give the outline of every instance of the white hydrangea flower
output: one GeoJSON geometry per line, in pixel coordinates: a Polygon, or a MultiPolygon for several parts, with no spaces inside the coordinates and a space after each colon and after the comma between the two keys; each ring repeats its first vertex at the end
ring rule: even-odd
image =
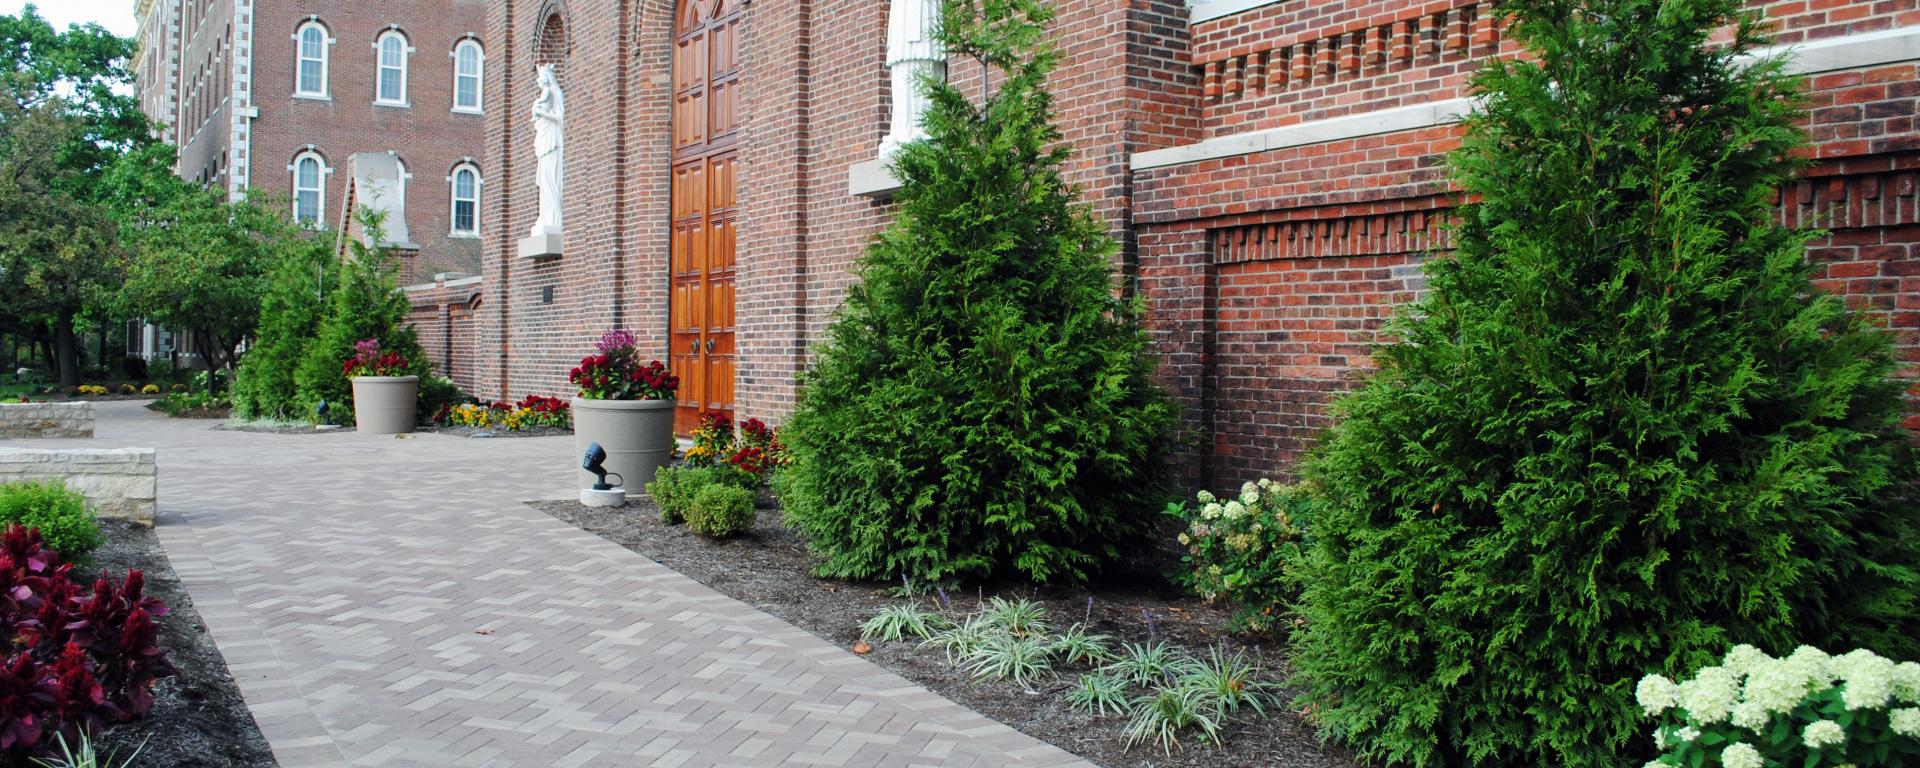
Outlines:
{"type": "Polygon", "coordinates": [[[1220,504],[1211,502],[1202,507],[1201,516],[1207,520],[1218,520],[1222,513],[1222,508],[1220,504]]]}
{"type": "Polygon", "coordinates": [[[1898,734],[1915,738],[1920,738],[1920,708],[1902,708],[1893,710],[1889,713],[1891,730],[1898,734]]]}
{"type": "Polygon", "coordinates": [[[1257,485],[1262,491],[1266,491],[1270,490],[1278,484],[1270,478],[1263,478],[1258,481],[1257,485]]]}
{"type": "Polygon", "coordinates": [[[1757,733],[1763,729],[1771,719],[1772,713],[1764,706],[1757,702],[1747,701],[1736,705],[1733,710],[1730,721],[1735,725],[1757,733]]]}
{"type": "Polygon", "coordinates": [[[1675,732],[1675,736],[1678,741],[1690,743],[1697,739],[1701,734],[1700,730],[1690,725],[1682,727],[1675,732]]]}
{"type": "Polygon", "coordinates": [[[1749,674],[1760,664],[1773,661],[1771,657],[1752,645],[1740,644],[1731,649],[1726,656],[1722,666],[1728,669],[1737,675],[1743,677],[1749,674]]]}
{"type": "Polygon", "coordinates": [[[1799,647],[1784,660],[1786,664],[1803,674],[1811,684],[1813,690],[1818,691],[1831,687],[1833,676],[1829,667],[1831,656],[1817,648],[1803,645],[1799,647]]]}
{"type": "Polygon", "coordinates": [[[1206,490],[1201,490],[1196,495],[1196,499],[1203,504],[1208,504],[1216,501],[1216,497],[1210,492],[1206,490]]]}
{"type": "Polygon", "coordinates": [[[1769,712],[1783,714],[1791,711],[1807,696],[1810,686],[1810,681],[1803,667],[1786,660],[1758,664],[1750,673],[1745,684],[1745,696],[1747,701],[1759,705],[1769,712]]]}
{"type": "Polygon", "coordinates": [[[1729,717],[1735,704],[1740,701],[1740,690],[1738,678],[1730,671],[1722,667],[1707,667],[1699,671],[1693,679],[1680,684],[1678,688],[1678,700],[1695,722],[1708,725],[1726,721],[1729,717]]]}
{"type": "Polygon", "coordinates": [[[1678,687],[1669,679],[1660,675],[1648,675],[1641,680],[1636,689],[1636,700],[1647,716],[1658,716],[1674,706],[1678,701],[1678,687]]]}
{"type": "Polygon", "coordinates": [[[1228,519],[1238,519],[1245,516],[1247,507],[1238,500],[1226,502],[1223,514],[1228,519]]]}
{"type": "Polygon", "coordinates": [[[1240,489],[1242,495],[1250,493],[1257,493],[1258,485],[1251,481],[1243,483],[1240,489]]]}
{"type": "Polygon", "coordinates": [[[1817,749],[1842,744],[1845,740],[1845,731],[1838,723],[1826,720],[1820,720],[1809,725],[1803,730],[1802,741],[1806,746],[1817,749]]]}
{"type": "Polygon", "coordinates": [[[1256,490],[1249,490],[1240,495],[1240,502],[1249,507],[1257,505],[1260,500],[1260,493],[1256,490]]]}
{"type": "Polygon", "coordinates": [[[1893,693],[1893,682],[1896,666],[1893,662],[1869,651],[1863,649],[1850,652],[1834,659],[1829,666],[1831,670],[1844,684],[1841,694],[1843,703],[1849,710],[1876,709],[1886,706],[1893,693]]]}
{"type": "Polygon", "coordinates": [[[1642,768],[1671,768],[1668,764],[1657,759],[1648,762],[1642,768]]]}
{"type": "Polygon", "coordinates": [[[1893,678],[1894,695],[1903,702],[1916,704],[1920,704],[1920,662],[1902,662],[1896,666],[1893,678]]]}
{"type": "Polygon", "coordinates": [[[1724,768],[1762,768],[1764,761],[1762,756],[1756,748],[1743,742],[1735,742],[1724,749],[1720,756],[1724,768]]]}

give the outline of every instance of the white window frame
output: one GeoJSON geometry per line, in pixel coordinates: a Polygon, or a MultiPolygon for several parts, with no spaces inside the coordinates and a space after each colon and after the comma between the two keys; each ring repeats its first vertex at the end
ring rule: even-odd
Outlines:
{"type": "Polygon", "coordinates": [[[375,105],[405,107],[410,106],[408,101],[410,58],[414,50],[409,43],[407,36],[399,28],[389,28],[378,36],[373,44],[376,60],[374,90],[374,101],[375,105]],[[399,93],[397,98],[387,99],[381,90],[384,74],[389,68],[385,62],[386,44],[390,39],[398,42],[399,62],[397,68],[399,75],[399,93]]]}
{"type": "Polygon", "coordinates": [[[310,147],[299,152],[288,166],[291,177],[292,201],[293,217],[297,223],[312,228],[322,228],[326,223],[326,210],[327,178],[332,172],[325,159],[317,150],[310,147]],[[314,218],[310,221],[301,220],[300,196],[303,190],[300,178],[300,166],[309,159],[316,164],[317,187],[313,188],[315,195],[315,205],[314,218]]]}
{"type": "Polygon", "coordinates": [[[448,177],[448,187],[450,199],[449,216],[449,236],[456,238],[479,238],[481,229],[481,209],[480,205],[484,180],[477,166],[468,159],[455,165],[448,177]],[[473,181],[473,188],[470,200],[472,204],[472,228],[468,230],[458,229],[458,206],[462,201],[457,184],[461,173],[471,173],[473,181]]]}
{"type": "Polygon", "coordinates": [[[453,71],[452,112],[467,114],[484,114],[484,102],[485,50],[479,40],[469,37],[458,41],[450,53],[453,64],[453,71]],[[469,77],[461,72],[460,54],[465,50],[473,50],[477,70],[470,76],[474,85],[474,102],[470,105],[460,104],[460,84],[463,79],[469,77]]]}
{"type": "Polygon", "coordinates": [[[296,57],[296,65],[294,73],[295,82],[293,94],[296,98],[306,98],[326,100],[330,99],[330,49],[335,41],[331,36],[325,24],[315,17],[310,17],[296,28],[292,36],[296,57]],[[319,33],[321,46],[318,61],[320,65],[319,91],[304,90],[302,72],[304,63],[311,60],[306,57],[304,38],[309,29],[319,33]]]}

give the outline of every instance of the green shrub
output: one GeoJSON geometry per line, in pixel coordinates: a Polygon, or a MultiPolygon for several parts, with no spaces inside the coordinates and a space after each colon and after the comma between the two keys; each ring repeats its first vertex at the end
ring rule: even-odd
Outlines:
{"type": "Polygon", "coordinates": [[[1794,178],[1804,103],[1780,59],[1748,56],[1769,42],[1736,0],[1524,0],[1500,5],[1529,55],[1485,61],[1473,78],[1478,106],[1452,164],[1463,197],[1451,253],[1428,261],[1429,292],[1388,326],[1375,375],[1335,409],[1341,418],[1305,470],[1325,498],[1311,517],[1295,666],[1326,734],[1351,742],[1366,759],[1387,764],[1636,766],[1655,756],[1633,699],[1634,682],[1649,671],[1669,675],[1713,661],[1728,645],[1862,647],[1903,659],[1920,652],[1920,538],[1912,493],[1915,463],[1898,423],[1903,410],[1887,335],[1811,284],[1804,246],[1811,234],[1778,227],[1773,197],[1794,178]],[[1716,31],[1738,27],[1728,44],[1709,43],[1716,31]]]}
{"type": "Polygon", "coordinates": [[[1200,506],[1174,505],[1170,511],[1187,524],[1178,540],[1187,553],[1177,579],[1207,600],[1224,600],[1236,607],[1235,628],[1258,632],[1270,631],[1287,616],[1299,590],[1300,526],[1308,517],[1315,497],[1303,487],[1264,480],[1244,484],[1236,498],[1218,499],[1205,490],[1196,495],[1200,506]]]}
{"type": "MultiPolygon", "coordinates": [[[[307,410],[323,400],[329,404],[328,420],[343,425],[352,425],[354,418],[351,402],[351,384],[343,370],[343,363],[354,354],[354,344],[365,339],[377,339],[380,350],[399,354],[412,363],[408,375],[430,376],[430,360],[418,342],[416,330],[407,322],[412,307],[398,285],[393,253],[364,245],[358,237],[349,242],[354,254],[337,265],[339,277],[327,298],[326,310],[311,342],[304,348],[295,376],[298,403],[307,410]]],[[[367,239],[377,243],[382,236],[379,216],[370,214],[363,216],[362,227],[367,239]]],[[[311,409],[298,415],[312,415],[311,409]]]]}
{"type": "Polygon", "coordinates": [[[677,524],[684,521],[697,493],[705,487],[720,481],[720,476],[714,469],[701,467],[664,467],[659,469],[654,480],[645,484],[644,488],[660,509],[663,521],[669,524],[677,524]]]}
{"type": "MultiPolygon", "coordinates": [[[[300,401],[294,375],[327,309],[324,297],[339,277],[332,251],[332,237],[315,237],[307,241],[307,248],[290,245],[287,253],[269,270],[267,291],[262,297],[261,316],[255,340],[242,357],[234,381],[233,392],[235,417],[247,420],[311,420],[314,406],[300,401]]],[[[158,363],[153,368],[155,379],[165,378],[158,363]]]]}
{"type": "Polygon", "coordinates": [[[1122,298],[1111,263],[1117,246],[1061,175],[1069,154],[1051,120],[1051,99],[1043,87],[1056,59],[1044,41],[1052,12],[1035,0],[978,5],[950,2],[939,35],[947,51],[997,68],[995,91],[982,108],[946,82],[923,81],[932,105],[925,124],[930,138],[904,147],[893,166],[902,181],[895,220],[872,244],[807,377],[797,410],[782,432],[794,460],[782,485],[789,518],[807,537],[824,576],[936,583],[1017,574],[1035,580],[1083,581],[1142,540],[1155,513],[1170,499],[1165,454],[1176,414],[1150,378],[1153,366],[1138,319],[1140,304],[1122,298]]]}
{"type": "Polygon", "coordinates": [[[0,483],[0,528],[16,523],[39,531],[45,545],[70,560],[84,562],[104,540],[96,522],[81,494],[56,481],[0,483]]]}
{"type": "Polygon", "coordinates": [[[756,520],[755,495],[752,490],[725,483],[711,483],[699,488],[694,494],[691,505],[687,508],[685,520],[689,530],[715,538],[728,538],[749,530],[756,520]]]}

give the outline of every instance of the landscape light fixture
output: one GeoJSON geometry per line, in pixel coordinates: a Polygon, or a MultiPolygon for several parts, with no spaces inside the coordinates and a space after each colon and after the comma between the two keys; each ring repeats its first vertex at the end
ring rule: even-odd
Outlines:
{"type": "Polygon", "coordinates": [[[330,408],[328,402],[323,398],[319,400],[316,408],[316,412],[318,417],[322,423],[326,423],[330,408]]]}
{"type": "MultiPolygon", "coordinates": [[[[593,474],[597,477],[597,482],[592,486],[592,490],[601,491],[612,490],[614,486],[607,483],[607,475],[612,474],[616,477],[621,477],[616,473],[609,473],[603,466],[607,456],[606,452],[597,442],[593,442],[588,445],[582,461],[582,469],[593,474]]],[[[620,481],[625,482],[622,476],[620,481]]]]}

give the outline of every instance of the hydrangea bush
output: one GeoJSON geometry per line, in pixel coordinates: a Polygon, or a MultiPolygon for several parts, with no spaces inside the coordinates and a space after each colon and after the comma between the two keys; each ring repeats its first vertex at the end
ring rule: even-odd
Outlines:
{"type": "Polygon", "coordinates": [[[1635,698],[1645,713],[1660,720],[1652,736],[1661,755],[1645,768],[1720,766],[1727,768],[1791,768],[1898,766],[1920,763],[1920,662],[1894,662],[1864,649],[1833,657],[1814,647],[1802,646],[1784,658],[1774,658],[1748,644],[1734,647],[1720,665],[1703,668],[1690,680],[1677,683],[1657,674],[1639,681],[1635,698]]]}
{"type": "Polygon", "coordinates": [[[1178,540],[1187,553],[1183,558],[1186,568],[1179,575],[1184,585],[1207,600],[1227,600],[1238,607],[1235,623],[1246,630],[1269,631],[1287,612],[1287,607],[1297,594],[1297,581],[1292,572],[1301,554],[1299,525],[1310,502],[1310,493],[1301,487],[1264,479],[1243,484],[1237,497],[1222,499],[1205,490],[1196,495],[1198,506],[1174,504],[1168,512],[1187,523],[1178,540]]]}

